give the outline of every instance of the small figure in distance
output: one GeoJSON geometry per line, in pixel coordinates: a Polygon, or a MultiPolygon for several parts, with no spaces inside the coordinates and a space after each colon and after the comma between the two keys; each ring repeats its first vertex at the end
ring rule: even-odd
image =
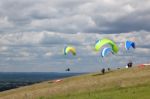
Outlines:
{"type": "Polygon", "coordinates": [[[104,74],[105,73],[105,69],[104,68],[101,70],[102,74],[104,74]]]}
{"type": "Polygon", "coordinates": [[[130,69],[131,68],[133,63],[132,62],[131,60],[127,65],[130,69]]]}
{"type": "Polygon", "coordinates": [[[108,71],[110,71],[110,68],[107,68],[108,71]]]}
{"type": "Polygon", "coordinates": [[[70,71],[70,68],[67,68],[66,71],[70,71]]]}

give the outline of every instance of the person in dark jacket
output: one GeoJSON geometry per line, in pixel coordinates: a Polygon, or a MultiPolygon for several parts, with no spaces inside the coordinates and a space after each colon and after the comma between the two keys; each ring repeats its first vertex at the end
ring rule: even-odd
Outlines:
{"type": "Polygon", "coordinates": [[[107,68],[108,72],[110,71],[110,68],[107,68]]]}
{"type": "Polygon", "coordinates": [[[127,64],[128,68],[131,68],[133,63],[131,61],[127,64]]]}
{"type": "Polygon", "coordinates": [[[101,70],[102,74],[104,74],[105,73],[105,69],[104,68],[101,70]]]}

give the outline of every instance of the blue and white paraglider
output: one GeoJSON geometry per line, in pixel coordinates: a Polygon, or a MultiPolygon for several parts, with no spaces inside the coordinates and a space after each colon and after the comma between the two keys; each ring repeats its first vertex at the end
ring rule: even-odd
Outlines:
{"type": "MultiPolygon", "coordinates": [[[[125,43],[126,55],[127,53],[130,57],[129,63],[127,64],[131,63],[129,64],[132,64],[132,62],[134,59],[134,54],[133,56],[135,47],[135,42],[134,42],[127,40],[125,43]]],[[[131,67],[133,66],[129,66],[131,67]]],[[[128,65],[127,66],[129,67],[128,65]]]]}
{"type": "Polygon", "coordinates": [[[109,71],[111,66],[112,65],[112,61],[113,57],[111,56],[115,56],[112,54],[115,54],[112,49],[113,48],[107,47],[106,47],[102,49],[101,54],[102,59],[102,63],[106,69],[107,67],[109,71]]]}
{"type": "Polygon", "coordinates": [[[135,42],[129,41],[127,40],[125,43],[125,48],[126,50],[130,50],[130,48],[134,48],[135,50],[135,42]]]}
{"type": "Polygon", "coordinates": [[[101,56],[104,57],[110,55],[108,54],[113,54],[113,52],[111,48],[107,48],[107,47],[103,49],[101,53],[101,56]]]}

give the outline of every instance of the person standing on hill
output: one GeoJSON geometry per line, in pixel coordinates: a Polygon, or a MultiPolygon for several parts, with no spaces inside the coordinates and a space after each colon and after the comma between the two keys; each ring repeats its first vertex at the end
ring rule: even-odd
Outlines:
{"type": "Polygon", "coordinates": [[[101,70],[102,74],[106,73],[105,72],[105,68],[104,68],[101,70]]]}
{"type": "Polygon", "coordinates": [[[132,63],[133,64],[131,61],[127,64],[128,68],[132,67],[132,63]]]}
{"type": "Polygon", "coordinates": [[[110,68],[107,68],[108,72],[110,71],[110,68]]]}

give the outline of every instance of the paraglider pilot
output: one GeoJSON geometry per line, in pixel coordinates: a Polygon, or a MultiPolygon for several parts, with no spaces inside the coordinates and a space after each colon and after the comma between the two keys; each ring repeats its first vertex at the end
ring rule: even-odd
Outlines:
{"type": "Polygon", "coordinates": [[[67,68],[66,71],[70,71],[70,68],[67,68]]]}

